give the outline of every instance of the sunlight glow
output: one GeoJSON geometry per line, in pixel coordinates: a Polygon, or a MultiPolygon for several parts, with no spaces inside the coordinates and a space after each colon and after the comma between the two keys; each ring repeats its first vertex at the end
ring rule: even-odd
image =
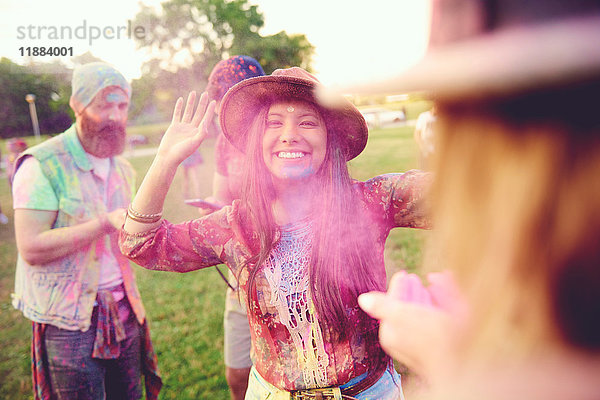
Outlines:
{"type": "MultiPolygon", "coordinates": [[[[316,0],[293,1],[289,0],[249,0],[258,5],[265,18],[265,25],[260,33],[265,36],[285,30],[289,34],[304,33],[316,49],[313,61],[314,72],[323,83],[340,85],[379,79],[392,75],[416,62],[425,50],[427,38],[427,23],[429,15],[429,0],[332,0],[328,1],[316,0]]],[[[0,10],[5,21],[0,27],[0,56],[21,64],[27,63],[30,58],[19,49],[36,46],[72,47],[75,56],[90,52],[95,56],[113,64],[130,80],[141,76],[141,65],[149,56],[142,51],[136,50],[133,38],[125,36],[126,28],[131,28],[131,22],[140,8],[136,1],[106,0],[99,2],[84,2],[72,0],[55,0],[51,2],[36,0],[3,0],[0,10]],[[77,37],[65,37],[70,30],[74,32],[79,28],[77,37]],[[117,30],[121,35],[118,39],[115,34],[117,30]]],[[[70,57],[38,57],[33,58],[35,62],[52,62],[58,59],[71,66],[70,57]]],[[[161,0],[145,0],[144,5],[158,8],[161,0]]]]}

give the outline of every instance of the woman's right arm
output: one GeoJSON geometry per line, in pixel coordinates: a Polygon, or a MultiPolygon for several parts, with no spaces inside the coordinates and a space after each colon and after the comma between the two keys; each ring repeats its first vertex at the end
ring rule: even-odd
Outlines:
{"type": "Polygon", "coordinates": [[[221,263],[222,251],[219,246],[231,238],[223,223],[217,221],[227,215],[226,210],[210,219],[190,221],[183,224],[174,225],[160,219],[165,198],[179,164],[192,153],[197,150],[207,133],[206,127],[214,111],[214,102],[208,103],[206,92],[202,95],[194,113],[195,92],[190,92],[183,114],[183,99],[177,99],[172,121],[161,141],[157,154],[146,175],[131,205],[119,239],[120,250],[127,258],[148,269],[185,272],[221,263]]]}
{"type": "MultiPolygon", "coordinates": [[[[195,92],[190,92],[185,108],[182,114],[183,104],[183,99],[179,98],[175,106],[172,121],[161,141],[157,154],[150,167],[131,205],[131,209],[142,215],[153,215],[162,214],[165,198],[180,163],[199,148],[207,133],[207,128],[213,116],[215,105],[214,101],[209,103],[207,94],[203,92],[197,107],[194,112],[194,105],[196,97],[195,92]]],[[[138,234],[152,230],[161,224],[160,220],[149,223],[138,222],[131,218],[127,218],[123,229],[130,234],[138,234]]]]}

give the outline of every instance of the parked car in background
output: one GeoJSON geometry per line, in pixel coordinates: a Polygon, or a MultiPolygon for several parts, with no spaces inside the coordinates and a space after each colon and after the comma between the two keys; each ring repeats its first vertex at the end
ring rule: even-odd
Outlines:
{"type": "Polygon", "coordinates": [[[140,145],[144,145],[149,143],[149,141],[147,137],[143,135],[137,134],[127,135],[127,141],[130,148],[133,148],[140,145]]]}
{"type": "Polygon", "coordinates": [[[406,121],[406,117],[405,113],[401,110],[391,110],[384,108],[380,107],[378,108],[367,108],[360,110],[369,128],[378,128],[406,121]]]}

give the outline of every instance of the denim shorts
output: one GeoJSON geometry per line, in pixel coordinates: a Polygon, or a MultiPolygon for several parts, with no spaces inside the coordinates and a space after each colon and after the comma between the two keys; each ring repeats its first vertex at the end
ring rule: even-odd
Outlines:
{"type": "MultiPolygon", "coordinates": [[[[366,390],[352,397],[358,400],[404,400],[401,385],[401,378],[397,372],[388,368],[379,380],[366,390]]],[[[268,382],[252,367],[249,379],[248,389],[246,393],[245,400],[290,400],[290,392],[277,388],[268,382]]],[[[342,389],[355,383],[358,378],[341,386],[342,389]]]]}

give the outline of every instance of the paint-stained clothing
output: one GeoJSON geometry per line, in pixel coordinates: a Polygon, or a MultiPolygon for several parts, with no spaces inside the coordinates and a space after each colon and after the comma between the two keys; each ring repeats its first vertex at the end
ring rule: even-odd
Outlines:
{"type": "MultiPolygon", "coordinates": [[[[248,293],[248,274],[246,268],[241,272],[239,284],[242,291],[242,302],[251,297],[251,307],[248,312],[250,320],[255,369],[269,382],[279,388],[288,390],[341,385],[365,373],[379,370],[389,365],[390,359],[381,349],[378,339],[378,323],[359,309],[356,297],[343,298],[352,328],[345,340],[335,340],[331,327],[316,318],[314,306],[307,286],[306,267],[309,262],[313,223],[309,220],[279,228],[277,235],[278,240],[267,263],[260,267],[254,293],[248,293]]],[[[244,233],[240,201],[236,199],[232,205],[202,218],[175,225],[164,220],[157,229],[132,235],[122,230],[120,240],[121,251],[137,263],[149,269],[185,272],[224,263],[236,274],[252,254],[256,239],[244,233]]],[[[422,204],[427,175],[418,171],[411,171],[404,174],[391,174],[379,176],[365,182],[355,182],[354,187],[357,198],[362,203],[366,219],[363,226],[365,240],[371,241],[376,256],[373,260],[373,277],[385,287],[384,246],[390,230],[395,227],[426,227],[427,223],[422,204]]]]}
{"type": "MultiPolygon", "coordinates": [[[[145,313],[130,264],[120,253],[117,247],[117,232],[103,237],[73,253],[43,265],[30,265],[19,256],[17,265],[13,305],[28,318],[38,323],[50,324],[63,329],[86,331],[89,327],[98,289],[103,254],[109,252],[113,254],[119,265],[126,294],[139,323],[144,323],[145,313]]],[[[58,202],[57,216],[51,229],[71,226],[94,219],[115,209],[127,207],[134,192],[134,171],[127,161],[119,157],[111,158],[109,179],[104,183],[99,182],[93,171],[92,166],[78,138],[74,125],[67,131],[24,152],[17,161],[17,170],[25,157],[34,157],[39,163],[45,177],[50,183],[58,202]],[[103,192],[106,188],[107,194],[105,204],[103,192]]],[[[35,204],[26,207],[36,209],[35,204]]]]}

